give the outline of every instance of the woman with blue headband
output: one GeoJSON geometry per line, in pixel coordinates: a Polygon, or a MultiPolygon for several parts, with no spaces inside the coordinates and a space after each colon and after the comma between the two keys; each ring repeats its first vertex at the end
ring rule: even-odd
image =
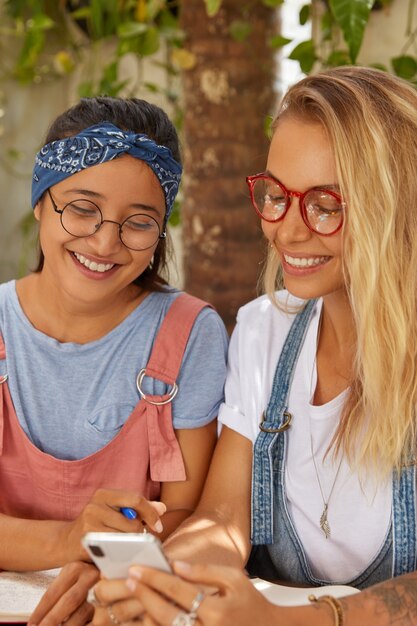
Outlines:
{"type": "Polygon", "coordinates": [[[196,507],[216,439],[216,415],[223,396],[227,335],[221,319],[207,304],[170,287],[164,276],[167,254],[167,224],[180,183],[181,169],[177,133],[163,110],[140,99],[86,98],[57,118],[36,158],[32,183],[32,204],[39,226],[40,256],[36,270],[24,278],[0,285],[0,384],[1,396],[0,433],[0,568],[15,570],[45,569],[88,558],[79,541],[86,531],[138,532],[146,527],[163,539],[196,507]],[[133,520],[120,513],[124,508],[133,509],[133,520]]]}

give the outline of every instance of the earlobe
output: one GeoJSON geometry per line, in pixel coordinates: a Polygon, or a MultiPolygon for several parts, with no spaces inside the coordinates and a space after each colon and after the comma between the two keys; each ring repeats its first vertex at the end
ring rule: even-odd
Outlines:
{"type": "Polygon", "coordinates": [[[37,221],[40,221],[40,215],[41,211],[40,202],[38,201],[35,206],[34,209],[34,216],[37,221]]]}

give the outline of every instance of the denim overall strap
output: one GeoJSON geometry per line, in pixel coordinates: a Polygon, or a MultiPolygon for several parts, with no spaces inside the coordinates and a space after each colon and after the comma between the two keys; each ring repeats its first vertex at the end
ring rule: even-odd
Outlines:
{"type": "Polygon", "coordinates": [[[253,456],[252,487],[252,524],[251,541],[253,545],[273,544],[273,513],[274,469],[278,467],[283,472],[284,439],[283,434],[290,424],[292,416],[287,412],[289,391],[297,359],[316,303],[315,299],[309,300],[301,312],[296,315],[285,341],[274,376],[272,390],[268,406],[262,417],[262,421],[259,426],[260,431],[254,445],[253,456]]]}
{"type": "Polygon", "coordinates": [[[402,469],[401,474],[394,472],[393,477],[393,489],[392,522],[393,532],[393,566],[392,575],[395,577],[416,570],[416,476],[416,466],[413,464],[402,469]]]}

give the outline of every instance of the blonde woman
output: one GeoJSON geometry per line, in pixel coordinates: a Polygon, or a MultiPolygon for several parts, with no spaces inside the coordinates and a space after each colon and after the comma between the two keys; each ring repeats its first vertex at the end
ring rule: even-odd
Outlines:
{"type": "Polygon", "coordinates": [[[136,566],[127,581],[99,582],[95,595],[103,605],[96,608],[93,624],[126,622],[142,614],[144,623],[168,626],[296,625],[345,626],[417,624],[416,525],[417,296],[417,93],[408,83],[373,69],[342,67],[305,78],[289,90],[278,111],[265,171],[247,178],[251,197],[269,246],[264,295],[241,309],[230,347],[226,399],[219,413],[223,429],[198,509],[165,544],[178,578],[136,566]],[[350,584],[363,592],[340,600],[329,596],[305,607],[283,608],[267,603],[241,571],[245,565],[251,574],[298,585],[350,584]],[[199,589],[207,584],[220,590],[216,596],[204,596],[199,589]]]}

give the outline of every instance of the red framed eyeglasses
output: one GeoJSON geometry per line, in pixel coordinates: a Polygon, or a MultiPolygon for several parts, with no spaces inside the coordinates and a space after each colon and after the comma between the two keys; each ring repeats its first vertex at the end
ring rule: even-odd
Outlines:
{"type": "Polygon", "coordinates": [[[299,198],[299,206],[302,218],[307,227],[314,233],[324,236],[333,235],[341,229],[343,222],[346,205],[339,193],[326,187],[315,187],[303,192],[289,190],[277,179],[266,173],[261,173],[247,177],[246,181],[249,187],[252,204],[256,212],[260,217],[268,222],[278,222],[284,218],[291,204],[292,197],[299,198]]]}

